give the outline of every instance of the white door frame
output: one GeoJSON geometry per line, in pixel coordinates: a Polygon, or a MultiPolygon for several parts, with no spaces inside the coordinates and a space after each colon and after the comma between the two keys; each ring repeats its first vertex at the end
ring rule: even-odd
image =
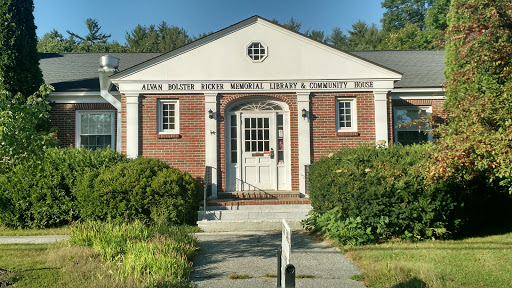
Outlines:
{"type": "Polygon", "coordinates": [[[288,106],[283,102],[271,98],[251,97],[229,104],[225,110],[225,143],[226,183],[225,187],[226,191],[241,191],[248,190],[243,183],[244,176],[242,172],[244,168],[242,164],[242,157],[243,149],[242,143],[244,130],[242,118],[247,115],[254,116],[267,116],[272,115],[273,119],[273,126],[271,130],[275,133],[271,138],[270,148],[274,148],[274,159],[271,172],[274,184],[272,188],[262,190],[291,190],[291,166],[290,161],[291,157],[290,144],[290,123],[288,106]],[[240,108],[247,104],[247,106],[259,106],[254,104],[260,104],[266,102],[271,103],[269,104],[280,107],[274,110],[265,108],[261,109],[256,109],[240,108]],[[282,125],[281,129],[283,134],[279,141],[277,122],[279,115],[282,115],[282,125]],[[232,150],[232,143],[231,132],[235,128],[237,135],[236,140],[237,148],[232,150]],[[280,162],[278,158],[278,145],[281,140],[284,142],[280,157],[282,157],[280,162]],[[236,154],[237,159],[236,163],[232,163],[232,153],[236,154]],[[237,121],[236,128],[232,127],[232,117],[237,121]]]}

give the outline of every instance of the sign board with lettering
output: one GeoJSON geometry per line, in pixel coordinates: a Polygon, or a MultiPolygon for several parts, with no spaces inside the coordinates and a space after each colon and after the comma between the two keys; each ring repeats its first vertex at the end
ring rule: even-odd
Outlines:
{"type": "Polygon", "coordinates": [[[291,230],[284,218],[282,221],[282,243],[281,264],[281,287],[285,287],[285,268],[289,263],[290,265],[291,247],[291,230]]]}
{"type": "Polygon", "coordinates": [[[385,84],[384,82],[378,80],[368,79],[362,79],[357,81],[337,80],[300,80],[278,81],[234,81],[230,82],[218,81],[213,82],[209,81],[167,81],[120,83],[120,90],[130,91],[142,93],[179,93],[190,92],[194,93],[223,92],[239,92],[243,91],[250,92],[280,92],[319,91],[372,91],[376,89],[383,89],[385,84]]]}

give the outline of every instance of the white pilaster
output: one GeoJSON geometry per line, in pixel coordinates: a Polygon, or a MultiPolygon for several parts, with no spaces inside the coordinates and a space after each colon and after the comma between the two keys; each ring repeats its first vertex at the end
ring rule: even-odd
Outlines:
{"type": "Polygon", "coordinates": [[[125,94],[126,98],[126,153],[128,157],[133,158],[137,158],[139,151],[139,93],[128,93],[130,94],[125,94]]]}
{"type": "Polygon", "coordinates": [[[388,109],[387,100],[388,90],[375,90],[374,93],[375,115],[375,133],[376,139],[375,137],[376,142],[385,141],[385,146],[388,147],[388,109]]]}
{"type": "Polygon", "coordinates": [[[297,92],[298,131],[299,163],[299,186],[300,192],[304,197],[306,192],[305,181],[305,165],[311,164],[310,136],[310,96],[310,92],[309,91],[305,92],[297,92]],[[306,117],[302,117],[302,112],[304,108],[306,111],[306,117]]]}
{"type": "Polygon", "coordinates": [[[217,108],[217,93],[205,93],[205,149],[205,164],[212,167],[212,194],[211,198],[216,199],[217,197],[217,165],[218,161],[217,138],[217,115],[218,117],[217,108]],[[213,113],[213,118],[210,118],[209,113],[210,109],[213,113]]]}

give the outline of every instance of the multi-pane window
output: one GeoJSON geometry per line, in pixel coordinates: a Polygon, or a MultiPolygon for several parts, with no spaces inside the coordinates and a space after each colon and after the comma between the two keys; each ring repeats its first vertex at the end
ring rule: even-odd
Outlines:
{"type": "Polygon", "coordinates": [[[179,104],[178,100],[159,100],[158,111],[158,121],[159,125],[158,132],[160,133],[179,134],[179,104]]]}
{"type": "Polygon", "coordinates": [[[336,104],[337,128],[337,130],[341,132],[344,131],[356,131],[355,103],[355,99],[343,99],[339,98],[341,99],[337,99],[336,104]]]}
{"type": "Polygon", "coordinates": [[[231,163],[237,163],[237,116],[235,115],[231,115],[230,120],[231,129],[230,134],[230,139],[231,141],[230,145],[231,153],[231,163]]]}
{"type": "Polygon", "coordinates": [[[408,106],[394,107],[394,120],[395,142],[405,145],[430,141],[432,141],[432,136],[425,132],[430,128],[425,124],[418,123],[412,124],[407,124],[423,119],[431,113],[431,107],[408,106]]]}
{"type": "Polygon", "coordinates": [[[252,42],[247,48],[247,54],[252,60],[256,62],[260,62],[264,60],[267,56],[267,49],[265,45],[264,45],[260,42],[252,42]]]}
{"type": "Polygon", "coordinates": [[[255,117],[253,118],[245,118],[245,152],[260,152],[269,151],[270,142],[269,135],[270,131],[269,122],[269,118],[263,117],[255,117]]]}
{"type": "Polygon", "coordinates": [[[114,147],[115,129],[115,115],[113,111],[77,111],[77,117],[76,146],[94,150],[99,148],[114,147]]]}

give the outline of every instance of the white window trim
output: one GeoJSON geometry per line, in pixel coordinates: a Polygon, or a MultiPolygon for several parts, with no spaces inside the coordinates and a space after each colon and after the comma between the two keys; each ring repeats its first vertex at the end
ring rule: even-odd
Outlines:
{"type": "Polygon", "coordinates": [[[158,115],[157,118],[158,126],[157,128],[158,134],[179,134],[180,130],[180,119],[179,104],[179,100],[177,99],[160,99],[159,98],[157,107],[158,105],[157,111],[158,115]],[[175,129],[163,129],[163,117],[162,110],[163,104],[175,104],[175,129]]]}
{"type": "Polygon", "coordinates": [[[250,61],[254,63],[260,63],[264,61],[268,56],[269,55],[269,51],[268,47],[263,41],[255,40],[246,45],[245,52],[250,61]],[[249,51],[248,50],[251,45],[257,43],[261,44],[265,50],[265,55],[261,58],[259,60],[255,60],[249,55],[249,51]]]}
{"type": "MultiPolygon", "coordinates": [[[[398,123],[396,110],[402,110],[406,109],[411,110],[411,108],[417,110],[424,110],[427,114],[432,114],[432,106],[420,106],[413,105],[409,106],[397,106],[393,107],[393,113],[394,117],[393,122],[393,129],[394,143],[399,143],[398,140],[398,132],[401,131],[418,131],[418,127],[404,127],[398,128],[398,123]]],[[[429,143],[433,141],[433,136],[429,133],[427,135],[429,143]]],[[[426,127],[422,132],[426,131],[431,130],[431,127],[426,127]]]]}
{"type": "Polygon", "coordinates": [[[336,98],[335,105],[336,124],[336,128],[337,132],[357,132],[357,105],[356,98],[354,97],[343,97],[339,98],[336,98]],[[339,122],[339,103],[342,102],[351,102],[351,119],[352,127],[340,127],[339,122]]]}
{"type": "MultiPolygon", "coordinates": [[[[115,125],[116,121],[115,114],[116,116],[115,110],[78,110],[76,111],[75,126],[75,146],[76,148],[80,148],[82,147],[80,138],[81,134],[81,115],[85,114],[89,114],[98,113],[106,114],[110,113],[112,121],[111,126],[111,141],[110,148],[115,151],[116,136],[116,132],[115,125]]],[[[108,134],[103,134],[106,135],[108,134]]]]}

